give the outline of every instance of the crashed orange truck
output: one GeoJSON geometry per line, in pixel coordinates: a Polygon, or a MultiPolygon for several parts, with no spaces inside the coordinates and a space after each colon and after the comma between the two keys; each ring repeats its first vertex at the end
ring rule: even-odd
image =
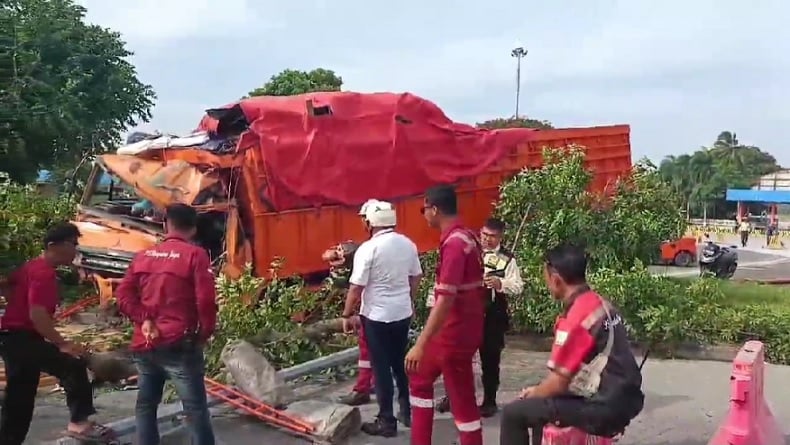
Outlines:
{"type": "Polygon", "coordinates": [[[627,125],[549,130],[515,129],[484,130],[451,121],[434,103],[410,94],[336,92],[284,97],[256,97],[207,111],[194,134],[184,137],[152,135],[118,148],[117,152],[98,156],[75,218],[82,234],[76,264],[85,277],[96,281],[102,301],[107,301],[135,253],[153,245],[165,235],[161,212],[170,203],[185,203],[200,210],[197,241],[208,250],[217,269],[236,277],[248,263],[258,276],[267,276],[275,259],[283,262],[278,274],[320,279],[326,271],[320,255],[327,247],[348,239],[361,240],[367,236],[357,214],[360,204],[370,198],[395,202],[400,230],[414,240],[422,252],[436,248],[439,235],[427,227],[421,215],[423,190],[443,182],[457,185],[460,211],[469,226],[479,227],[490,214],[501,183],[523,169],[541,166],[543,147],[576,144],[586,147],[586,165],[594,174],[593,188],[601,190],[631,169],[630,131],[627,125]]]}

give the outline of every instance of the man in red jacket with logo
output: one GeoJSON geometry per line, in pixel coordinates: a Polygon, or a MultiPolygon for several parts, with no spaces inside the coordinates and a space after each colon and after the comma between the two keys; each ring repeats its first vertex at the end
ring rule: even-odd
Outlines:
{"type": "Polygon", "coordinates": [[[192,208],[181,203],[166,208],[167,236],[163,242],[136,255],[116,292],[119,310],[135,324],[131,347],[137,365],[139,390],[136,408],[138,443],[156,445],[160,441],[156,419],[158,406],[162,399],[164,385],[167,378],[172,378],[186,414],[194,445],[214,445],[215,441],[208,408],[204,382],[205,365],[202,347],[215,331],[217,308],[213,273],[207,252],[190,241],[196,233],[197,212],[192,208]]]}
{"type": "Polygon", "coordinates": [[[460,436],[460,445],[482,445],[482,427],[479,408],[476,402],[473,366],[473,358],[482,341],[486,298],[483,285],[482,250],[476,239],[475,234],[461,225],[457,217],[457,200],[455,190],[449,186],[438,186],[427,191],[422,211],[429,225],[441,229],[439,256],[436,268],[435,303],[421,335],[406,357],[406,366],[410,374],[410,401],[412,409],[412,445],[430,445],[432,441],[434,386],[436,380],[441,374],[450,402],[450,409],[460,436]]]}

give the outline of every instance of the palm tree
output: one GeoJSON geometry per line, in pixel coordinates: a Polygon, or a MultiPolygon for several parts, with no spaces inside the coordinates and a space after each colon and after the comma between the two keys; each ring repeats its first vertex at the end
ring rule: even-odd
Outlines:
{"type": "Polygon", "coordinates": [[[728,131],[722,131],[719,135],[711,148],[713,154],[716,159],[721,161],[721,164],[728,165],[735,171],[744,171],[748,164],[749,151],[754,151],[756,147],[742,145],[738,139],[736,133],[728,131]]]}

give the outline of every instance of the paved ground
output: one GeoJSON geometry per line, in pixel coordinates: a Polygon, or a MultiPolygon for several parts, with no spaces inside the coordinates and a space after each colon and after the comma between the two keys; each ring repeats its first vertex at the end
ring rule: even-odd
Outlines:
{"type": "MultiPolygon", "coordinates": [[[[730,365],[726,363],[652,360],[647,362],[644,372],[644,383],[647,399],[645,410],[629,429],[620,444],[673,445],[702,445],[707,443],[726,411],[728,400],[730,365]]],[[[256,422],[240,418],[232,413],[217,411],[214,421],[219,445],[273,443],[280,445],[301,444],[305,442],[269,428],[256,422]]],[[[506,401],[514,398],[521,388],[537,382],[544,373],[545,354],[524,351],[513,345],[506,350],[502,371],[503,381],[500,400],[506,401]]],[[[740,265],[736,278],[772,279],[777,278],[790,278],[790,250],[776,251],[761,248],[757,239],[746,249],[740,249],[740,265]]],[[[59,435],[66,420],[66,412],[62,395],[39,397],[34,421],[27,444],[37,444],[55,439],[59,435]]],[[[790,387],[783,383],[790,380],[790,367],[773,366],[768,369],[766,380],[767,391],[780,424],[790,425],[790,387]]],[[[99,394],[96,404],[102,421],[112,421],[133,415],[135,391],[99,394]]],[[[455,430],[449,415],[439,415],[436,420],[434,444],[446,444],[455,439],[455,430]]],[[[396,439],[373,439],[360,435],[352,439],[351,445],[383,444],[399,445],[408,443],[408,432],[404,429],[396,439]]],[[[348,383],[319,387],[314,398],[333,399],[349,389],[348,383]]],[[[498,417],[485,421],[485,443],[498,444],[498,417]]],[[[695,275],[696,268],[677,268],[660,266],[652,268],[655,272],[676,275],[695,275]]],[[[176,433],[163,440],[163,445],[189,443],[182,433],[176,433]]],[[[375,406],[369,405],[363,408],[363,418],[371,418],[375,413],[375,406]]]]}
{"type": "MultiPolygon", "coordinates": [[[[726,363],[652,360],[648,360],[644,370],[644,383],[647,399],[645,409],[628,430],[620,444],[660,445],[705,445],[713,434],[726,411],[728,402],[730,365],[726,363]]],[[[281,445],[297,445],[305,442],[252,421],[243,420],[227,415],[214,418],[219,445],[274,443],[281,445]]],[[[500,401],[512,400],[522,387],[537,382],[544,372],[547,355],[508,348],[502,372],[503,380],[500,401]]],[[[790,387],[784,384],[790,377],[790,367],[772,367],[768,369],[766,380],[770,401],[774,403],[776,417],[780,424],[790,425],[790,387]]],[[[449,415],[438,415],[435,423],[434,444],[450,444],[457,436],[449,415]]],[[[396,439],[369,438],[362,433],[351,440],[350,445],[408,445],[408,430],[402,429],[396,439]]],[[[497,444],[499,418],[495,417],[484,421],[485,444],[497,444]]],[[[183,435],[179,434],[168,438],[162,445],[187,443],[183,435]]],[[[363,418],[371,418],[375,413],[375,405],[369,405],[362,408],[363,418]]],[[[349,389],[349,384],[340,388],[335,387],[328,397],[334,397],[349,389]]]]}

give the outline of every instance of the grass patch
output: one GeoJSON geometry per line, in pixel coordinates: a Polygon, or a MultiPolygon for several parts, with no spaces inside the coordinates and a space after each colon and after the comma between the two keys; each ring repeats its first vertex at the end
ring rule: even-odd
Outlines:
{"type": "Polygon", "coordinates": [[[761,284],[755,283],[723,281],[720,285],[725,297],[725,304],[736,306],[742,306],[752,304],[761,304],[774,306],[786,309],[790,309],[790,286],[761,284]]]}
{"type": "MultiPolygon", "coordinates": [[[[734,281],[722,280],[717,283],[719,288],[724,295],[724,304],[733,307],[740,307],[748,305],[767,305],[779,308],[790,310],[790,286],[761,284],[753,282],[740,282],[734,281]]],[[[684,285],[689,285],[691,281],[698,279],[697,277],[673,277],[672,279],[680,282],[684,285]]]]}

